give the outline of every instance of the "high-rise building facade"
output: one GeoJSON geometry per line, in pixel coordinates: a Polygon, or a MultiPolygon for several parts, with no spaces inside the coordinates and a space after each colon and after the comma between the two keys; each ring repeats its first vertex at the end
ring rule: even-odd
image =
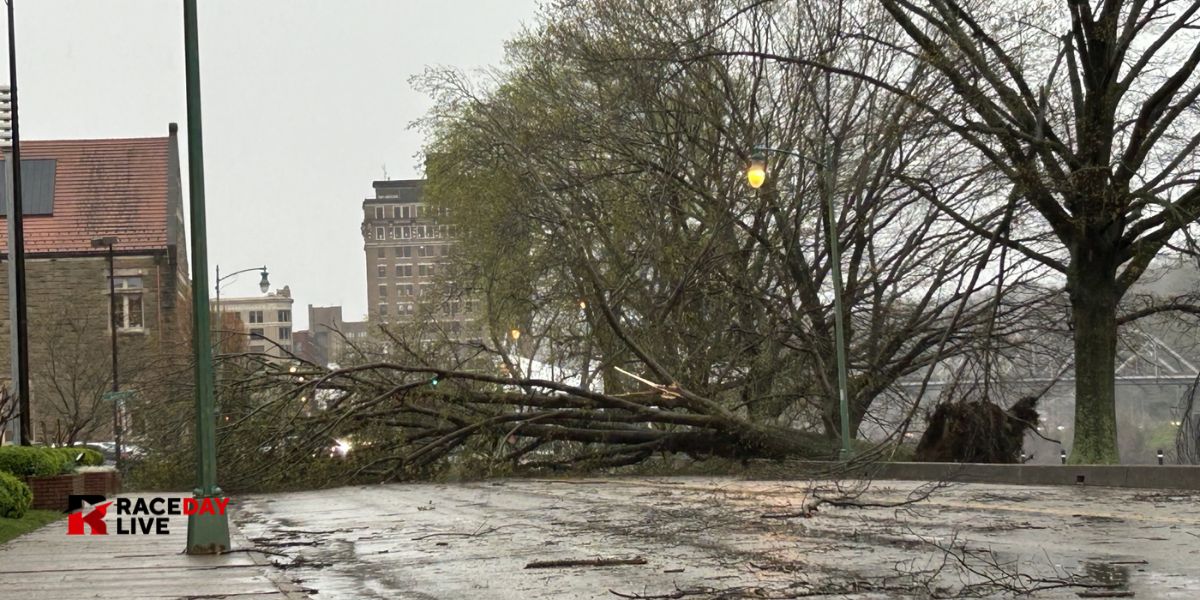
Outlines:
{"type": "Polygon", "coordinates": [[[447,222],[449,216],[445,210],[428,206],[422,199],[423,180],[389,180],[373,182],[375,197],[366,199],[362,202],[363,216],[362,233],[364,241],[369,321],[384,323],[414,323],[419,319],[436,320],[441,330],[453,337],[460,337],[474,327],[470,301],[457,297],[445,275],[455,247],[455,226],[447,222]]]}

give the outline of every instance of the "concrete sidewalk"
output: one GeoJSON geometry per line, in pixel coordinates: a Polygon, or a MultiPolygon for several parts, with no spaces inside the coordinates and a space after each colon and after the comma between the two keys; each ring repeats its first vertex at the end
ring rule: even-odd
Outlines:
{"type": "MultiPolygon", "coordinates": [[[[187,518],[182,516],[170,517],[168,535],[116,535],[115,517],[111,508],[106,519],[109,535],[68,536],[66,518],[0,545],[0,597],[26,600],[125,599],[187,599],[235,597],[239,600],[295,600],[307,598],[303,589],[289,582],[282,572],[258,554],[243,551],[251,546],[236,528],[231,531],[233,552],[218,556],[192,556],[181,554],[186,542],[187,518]]],[[[238,501],[234,498],[230,510],[236,514],[238,501]]],[[[140,494],[148,499],[159,494],[140,494]]],[[[164,496],[182,496],[178,494],[160,494],[164,496]]]]}

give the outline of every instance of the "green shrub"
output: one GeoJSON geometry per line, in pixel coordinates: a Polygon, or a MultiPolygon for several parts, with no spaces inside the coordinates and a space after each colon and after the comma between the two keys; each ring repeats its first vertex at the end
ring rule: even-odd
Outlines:
{"type": "Polygon", "coordinates": [[[32,504],[33,496],[29,487],[14,476],[4,472],[0,472],[0,518],[18,519],[23,517],[32,504]]]}
{"type": "Polygon", "coordinates": [[[69,461],[65,455],[43,447],[15,446],[0,447],[0,471],[6,472],[18,477],[29,476],[50,476],[72,471],[74,467],[73,461],[69,461]]]}
{"type": "Polygon", "coordinates": [[[78,446],[66,446],[49,449],[61,455],[71,462],[72,466],[96,466],[103,465],[104,461],[103,455],[99,452],[89,448],[78,446]]]}

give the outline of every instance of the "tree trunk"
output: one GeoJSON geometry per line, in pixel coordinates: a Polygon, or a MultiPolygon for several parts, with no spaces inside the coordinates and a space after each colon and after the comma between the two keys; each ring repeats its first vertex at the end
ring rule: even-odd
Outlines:
{"type": "Polygon", "coordinates": [[[1075,418],[1074,441],[1070,459],[1071,464],[1114,464],[1119,462],[1115,404],[1115,376],[1117,331],[1116,314],[1120,294],[1115,275],[1117,262],[1107,253],[1097,250],[1097,244],[1077,250],[1070,266],[1069,285],[1074,333],[1075,375],[1075,418]]]}

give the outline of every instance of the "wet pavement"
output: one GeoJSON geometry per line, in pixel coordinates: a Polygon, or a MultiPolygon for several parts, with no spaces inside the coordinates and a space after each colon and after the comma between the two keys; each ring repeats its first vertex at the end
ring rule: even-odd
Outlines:
{"type": "Polygon", "coordinates": [[[458,484],[381,485],[240,498],[234,517],[244,534],[293,580],[319,600],[373,598],[439,600],[642,598],[790,598],[816,596],[845,598],[1008,597],[1028,591],[1033,598],[1122,597],[1200,599],[1200,494],[1091,487],[1039,487],[969,484],[934,490],[926,500],[895,506],[928,490],[913,482],[874,482],[864,493],[860,484],[696,478],[658,479],[511,480],[458,484]],[[816,499],[846,497],[869,507],[820,506],[814,513],[804,509],[816,499]],[[585,564],[526,569],[532,561],[599,561],[634,563],[609,566],[585,564]]]}

